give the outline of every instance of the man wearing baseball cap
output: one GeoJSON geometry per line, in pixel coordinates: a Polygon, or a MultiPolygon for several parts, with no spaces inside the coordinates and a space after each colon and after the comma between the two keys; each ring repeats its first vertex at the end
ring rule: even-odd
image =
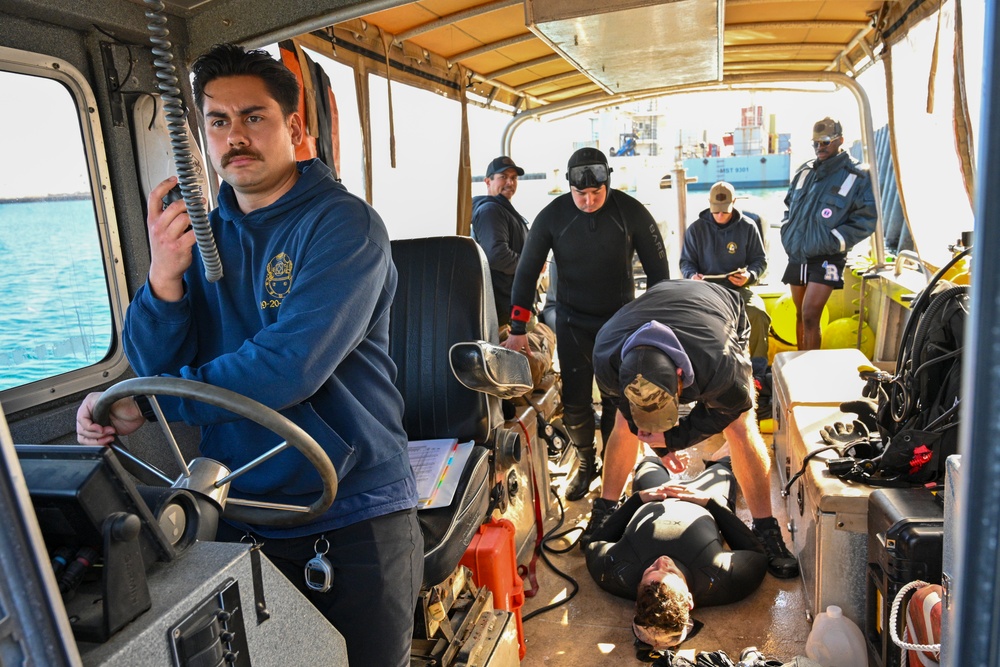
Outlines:
{"type": "MultiPolygon", "coordinates": [[[[632,258],[637,252],[650,285],[669,278],[665,247],[655,221],[643,204],[621,191],[610,188],[612,168],[603,152],[589,147],[576,150],[568,160],[567,175],[571,191],[556,198],[540,212],[532,225],[514,278],[511,313],[511,335],[503,344],[510,349],[527,352],[526,326],[531,316],[537,280],[551,250],[558,268],[556,323],[565,425],[579,457],[579,464],[563,491],[567,500],[578,500],[587,494],[591,482],[598,477],[593,400],[593,346],[598,330],[624,305],[635,298],[632,258]]],[[[601,431],[607,448],[616,409],[611,398],[602,393],[601,431]]],[[[595,500],[594,513],[600,511],[595,500]]]]}
{"type": "MultiPolygon", "coordinates": [[[[766,550],[769,572],[784,579],[798,575],[798,564],[785,546],[780,528],[772,515],[769,489],[770,460],[754,416],[754,392],[751,363],[747,348],[751,328],[742,301],[733,291],[708,282],[683,280],[661,282],[622,309],[603,326],[594,345],[594,368],[599,389],[614,399],[619,411],[615,426],[616,435],[630,432],[649,445],[670,470],[684,469],[674,453],[721,432],[730,446],[733,469],[753,518],[752,530],[766,550]],[[679,417],[678,404],[695,403],[688,416],[679,417]]],[[[637,440],[612,436],[604,457],[602,497],[612,504],[620,495],[639,453],[637,440]]]]}
{"type": "Polygon", "coordinates": [[[750,357],[762,358],[761,364],[767,366],[768,334],[770,322],[763,299],[751,289],[767,268],[767,257],[757,224],[735,207],[735,190],[729,182],[719,181],[709,191],[709,205],[685,231],[679,267],[684,278],[713,282],[736,292],[742,299],[751,323],[750,357]]]}
{"type": "Polygon", "coordinates": [[[797,313],[796,333],[798,350],[820,349],[821,345],[820,316],[833,290],[844,287],[843,272],[848,251],[874,232],[878,220],[870,176],[866,168],[840,149],[844,141],[842,123],[826,116],[813,125],[812,144],[817,158],[799,167],[792,179],[785,199],[786,211],[781,228],[782,243],[788,256],[788,265],[781,280],[789,285],[797,313]]]}
{"type": "Polygon", "coordinates": [[[489,162],[484,180],[488,194],[473,197],[471,235],[483,249],[489,264],[498,321],[501,327],[509,322],[511,302],[511,291],[515,272],[527,235],[527,222],[513,207],[511,200],[517,190],[518,180],[525,173],[509,156],[500,156],[489,162]]]}

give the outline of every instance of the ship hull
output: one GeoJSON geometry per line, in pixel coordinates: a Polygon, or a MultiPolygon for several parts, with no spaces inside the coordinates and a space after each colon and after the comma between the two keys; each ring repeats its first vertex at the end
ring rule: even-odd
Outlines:
{"type": "Polygon", "coordinates": [[[698,158],[688,158],[683,161],[689,179],[696,178],[695,182],[689,182],[688,190],[708,190],[716,181],[726,181],[739,188],[762,188],[785,187],[790,183],[790,154],[786,153],[756,155],[698,158]]]}

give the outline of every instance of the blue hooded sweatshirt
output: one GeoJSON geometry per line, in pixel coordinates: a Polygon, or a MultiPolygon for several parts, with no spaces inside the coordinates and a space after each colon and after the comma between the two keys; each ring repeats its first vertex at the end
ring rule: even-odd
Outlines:
{"type": "MultiPolygon", "coordinates": [[[[178,302],[165,302],[153,296],[148,283],[138,290],[127,312],[123,335],[126,353],[137,374],[177,376],[233,390],[280,412],[308,432],[330,456],[340,479],[334,506],[315,522],[293,528],[254,528],[265,537],[294,537],[319,533],[415,506],[418,499],[402,423],[403,401],[393,383],[397,370],[388,353],[389,313],[397,278],[385,225],[373,209],[334,180],[328,167],[316,159],[299,163],[300,177],[289,192],[271,205],[245,214],[238,207],[233,189],[224,182],[219,192],[219,206],[209,215],[226,275],[216,283],[206,281],[200,252],[184,276],[186,295],[178,302]]],[[[281,438],[255,423],[195,400],[165,398],[160,401],[168,418],[202,426],[201,453],[234,469],[277,445],[281,438]]],[[[311,504],[322,486],[317,472],[297,450],[286,450],[234,481],[229,495],[281,503],[311,504]]]]}

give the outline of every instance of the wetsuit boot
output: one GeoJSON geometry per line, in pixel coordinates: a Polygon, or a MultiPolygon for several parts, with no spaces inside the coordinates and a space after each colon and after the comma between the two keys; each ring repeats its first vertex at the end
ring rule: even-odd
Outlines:
{"type": "Polygon", "coordinates": [[[579,464],[569,479],[565,488],[564,496],[567,501],[574,501],[583,498],[588,492],[592,481],[598,477],[596,454],[596,449],[593,443],[589,446],[585,447],[576,446],[579,464]]]}
{"type": "Polygon", "coordinates": [[[594,534],[618,508],[618,503],[602,498],[596,498],[593,502],[591,514],[590,518],[580,537],[579,542],[582,549],[586,547],[593,539],[594,534]]]}
{"type": "Polygon", "coordinates": [[[798,562],[785,545],[779,524],[772,516],[764,519],[753,519],[752,532],[763,545],[768,561],[768,571],[777,578],[790,578],[798,576],[799,572],[798,562]]]}
{"type": "Polygon", "coordinates": [[[567,501],[573,501],[581,499],[588,493],[591,482],[599,476],[596,457],[595,428],[592,412],[587,421],[581,424],[567,425],[567,430],[577,452],[579,461],[577,468],[567,481],[564,496],[567,501]]]}

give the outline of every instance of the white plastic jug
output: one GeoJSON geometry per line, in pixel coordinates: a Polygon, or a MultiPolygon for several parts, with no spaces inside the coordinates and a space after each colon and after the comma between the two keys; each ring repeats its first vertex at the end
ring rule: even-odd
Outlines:
{"type": "Polygon", "coordinates": [[[866,645],[862,632],[854,622],[843,616],[842,608],[831,604],[825,611],[817,615],[806,643],[806,656],[825,667],[866,667],[868,663],[866,645]]]}

